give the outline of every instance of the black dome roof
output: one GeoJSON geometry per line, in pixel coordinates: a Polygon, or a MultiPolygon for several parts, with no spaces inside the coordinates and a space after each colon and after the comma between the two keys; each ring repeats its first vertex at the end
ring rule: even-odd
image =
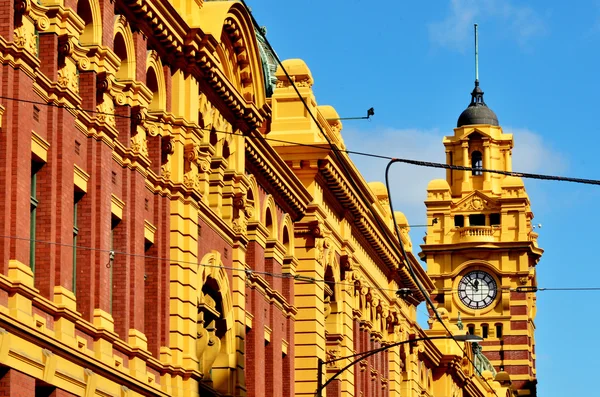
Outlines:
{"type": "Polygon", "coordinates": [[[471,94],[472,97],[471,102],[467,108],[460,115],[457,122],[457,127],[461,127],[466,125],[483,124],[497,126],[499,125],[497,115],[489,108],[488,108],[483,99],[483,92],[480,88],[478,79],[475,82],[475,87],[471,94]]]}

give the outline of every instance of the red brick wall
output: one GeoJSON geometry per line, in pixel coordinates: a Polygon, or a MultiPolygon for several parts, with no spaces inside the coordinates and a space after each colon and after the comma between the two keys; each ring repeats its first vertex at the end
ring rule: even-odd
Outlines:
{"type": "Polygon", "coordinates": [[[13,397],[30,397],[35,395],[35,378],[29,376],[21,372],[11,369],[3,368],[5,369],[0,370],[0,396],[13,397]]]}
{"type": "Polygon", "coordinates": [[[149,209],[151,205],[153,223],[157,228],[154,244],[146,251],[145,268],[146,281],[144,285],[145,291],[145,321],[144,328],[148,341],[148,346],[153,355],[158,356],[160,346],[168,346],[169,324],[169,269],[168,262],[160,258],[168,258],[170,249],[169,233],[170,229],[169,217],[170,205],[168,198],[155,194],[149,201],[149,209]]]}
{"type": "Polygon", "coordinates": [[[81,216],[79,226],[78,245],[85,247],[93,247],[93,250],[78,249],[77,254],[77,278],[78,282],[77,295],[78,309],[87,320],[91,320],[94,308],[99,308],[110,313],[110,292],[109,277],[111,264],[109,258],[111,219],[111,191],[116,188],[112,181],[112,149],[103,142],[89,137],[86,147],[84,170],[91,176],[88,182],[88,190],[78,204],[78,212],[81,216]]]}
{"type": "Polygon", "coordinates": [[[54,286],[59,285],[72,290],[73,266],[73,248],[69,246],[73,241],[73,217],[74,189],[73,178],[75,155],[75,139],[79,134],[74,125],[74,118],[67,110],[50,107],[47,112],[46,138],[50,144],[47,162],[38,173],[38,199],[36,239],[44,241],[55,242],[59,244],[51,244],[40,242],[36,243],[36,276],[35,283],[43,295],[52,300],[54,286]]]}

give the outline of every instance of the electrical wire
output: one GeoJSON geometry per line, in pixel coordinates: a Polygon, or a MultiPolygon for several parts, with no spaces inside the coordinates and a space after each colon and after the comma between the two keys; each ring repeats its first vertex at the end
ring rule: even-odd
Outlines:
{"type": "MultiPolygon", "coordinates": [[[[265,271],[259,271],[242,267],[238,267],[200,263],[195,261],[188,261],[150,255],[145,255],[116,250],[104,249],[94,247],[55,242],[55,241],[42,240],[16,236],[0,235],[0,238],[32,242],[39,244],[45,244],[91,251],[95,251],[109,254],[113,259],[118,255],[157,260],[166,263],[195,265],[210,268],[216,268],[233,271],[243,272],[247,274],[256,274],[278,278],[286,279],[293,278],[300,281],[316,283],[325,283],[331,285],[336,285],[346,287],[355,287],[355,283],[351,282],[338,281],[334,281],[303,276],[293,276],[287,273],[277,273],[265,271]]],[[[536,291],[523,291],[518,287],[507,289],[512,292],[528,292],[551,291],[600,291],[600,287],[533,287],[536,291]]],[[[418,289],[405,288],[401,289],[383,288],[376,287],[368,284],[362,280],[361,283],[366,283],[365,287],[374,291],[399,293],[399,291],[408,290],[408,292],[419,292],[418,289]]],[[[459,291],[454,289],[425,289],[429,292],[439,292],[443,293],[450,292],[454,293],[459,291]]],[[[496,291],[503,291],[499,287],[496,291]]]]}
{"type": "MultiPolygon", "coordinates": [[[[318,126],[328,143],[328,148],[322,145],[298,142],[264,136],[243,136],[248,139],[262,139],[266,141],[275,142],[329,151],[385,160],[393,160],[420,167],[462,171],[466,171],[496,174],[519,177],[529,179],[545,180],[554,181],[593,185],[600,185],[600,180],[544,174],[500,170],[456,165],[397,157],[388,156],[379,154],[345,149],[341,149],[330,143],[330,139],[321,128],[316,119],[313,119],[318,126]]],[[[59,108],[68,110],[79,111],[126,119],[138,120],[133,116],[123,115],[53,103],[11,97],[0,95],[0,99],[12,101],[59,108]]],[[[179,127],[190,128],[190,126],[162,120],[149,120],[153,123],[166,125],[174,127],[179,127]]],[[[205,131],[239,136],[241,135],[234,132],[217,130],[213,128],[195,127],[191,127],[205,131]]]]}

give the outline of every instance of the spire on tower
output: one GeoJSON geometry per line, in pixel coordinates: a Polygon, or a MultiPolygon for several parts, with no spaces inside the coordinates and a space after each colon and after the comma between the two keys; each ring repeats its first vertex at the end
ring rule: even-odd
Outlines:
{"type": "Polygon", "coordinates": [[[493,111],[487,107],[483,97],[484,93],[479,86],[478,47],[478,25],[474,23],[475,43],[475,86],[471,94],[471,101],[468,107],[460,114],[457,124],[457,128],[465,125],[484,124],[497,126],[499,125],[497,117],[493,111]]]}
{"type": "Polygon", "coordinates": [[[477,85],[478,79],[478,74],[479,76],[478,69],[478,25],[474,24],[475,47],[475,80],[477,85]]]}

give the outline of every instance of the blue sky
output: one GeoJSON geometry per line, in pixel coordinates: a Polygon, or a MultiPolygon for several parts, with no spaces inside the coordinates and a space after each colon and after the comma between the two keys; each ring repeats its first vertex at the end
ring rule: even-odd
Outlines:
{"type": "MultiPolygon", "coordinates": [[[[599,88],[600,0],[579,0],[575,3],[562,1],[473,0],[401,1],[382,0],[371,2],[348,0],[285,2],[270,0],[246,0],[258,22],[268,28],[267,37],[281,58],[303,58],[311,69],[315,82],[314,90],[319,105],[334,105],[341,117],[362,116],[370,106],[375,108],[375,117],[370,121],[345,121],[343,135],[349,149],[423,160],[445,162],[442,136],[452,134],[459,114],[469,103],[474,80],[473,23],[479,23],[480,80],[486,102],[496,113],[505,132],[515,133],[514,171],[600,179],[597,138],[600,132],[596,116],[599,88]]],[[[598,212],[594,203],[600,202],[600,187],[561,182],[525,180],[537,224],[542,224],[539,243],[546,251],[537,268],[539,287],[600,287],[600,264],[596,254],[598,212]]],[[[595,329],[600,322],[594,301],[600,298],[600,291],[539,291],[536,325],[538,388],[540,396],[588,395],[594,390],[600,346],[593,331],[583,338],[572,339],[569,335],[595,329]]],[[[423,224],[425,189],[429,180],[445,176],[443,172],[395,164],[393,174],[395,207],[405,212],[411,224],[423,224]]],[[[386,163],[355,157],[355,162],[368,180],[382,180],[386,163]]],[[[414,245],[421,241],[424,229],[414,229],[411,233],[414,245]]]]}

